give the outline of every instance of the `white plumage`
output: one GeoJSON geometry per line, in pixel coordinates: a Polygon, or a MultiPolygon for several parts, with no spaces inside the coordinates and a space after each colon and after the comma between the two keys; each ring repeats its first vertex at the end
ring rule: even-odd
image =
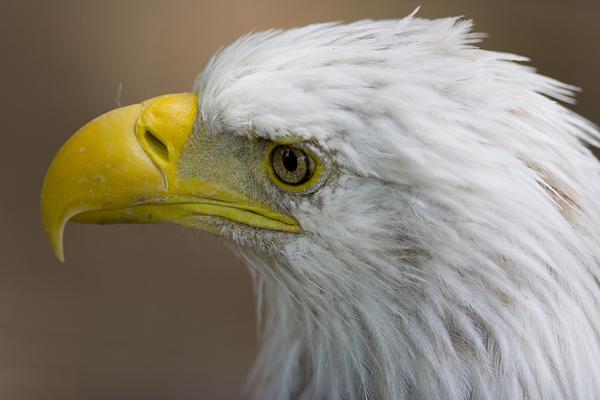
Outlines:
{"type": "Polygon", "coordinates": [[[483,36],[471,31],[471,22],[455,18],[428,20],[410,16],[401,20],[318,25],[248,35],[218,54],[199,77],[195,88],[202,94],[201,121],[213,132],[281,139],[286,136],[303,137],[329,163],[332,173],[316,192],[273,199],[299,221],[305,233],[254,246],[239,237],[240,252],[255,273],[263,342],[252,380],[260,399],[600,399],[600,217],[597,206],[600,195],[600,165],[584,144],[598,139],[596,127],[552,99],[570,102],[574,88],[541,75],[519,63],[528,59],[515,55],[482,50],[474,46],[483,36]]]}

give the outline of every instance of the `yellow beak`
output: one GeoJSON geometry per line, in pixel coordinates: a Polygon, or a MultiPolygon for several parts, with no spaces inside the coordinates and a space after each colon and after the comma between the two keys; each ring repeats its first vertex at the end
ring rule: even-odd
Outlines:
{"type": "Polygon", "coordinates": [[[194,129],[198,106],[198,95],[191,93],[159,96],[142,103],[113,110],[88,123],[66,142],[49,167],[43,186],[41,204],[43,222],[56,256],[63,262],[63,230],[69,220],[85,223],[106,223],[129,222],[135,223],[170,222],[188,226],[197,226],[195,215],[212,215],[264,229],[298,233],[300,229],[296,220],[252,202],[246,196],[223,187],[217,182],[202,181],[178,176],[177,171],[179,158],[194,129]]]}

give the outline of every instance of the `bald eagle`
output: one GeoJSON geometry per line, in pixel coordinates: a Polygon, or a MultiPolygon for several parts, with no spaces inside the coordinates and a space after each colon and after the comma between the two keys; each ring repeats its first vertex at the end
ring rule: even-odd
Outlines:
{"type": "Polygon", "coordinates": [[[254,274],[263,343],[251,379],[260,399],[554,399],[600,399],[600,165],[586,145],[599,142],[597,127],[555,101],[571,102],[575,88],[536,73],[521,56],[483,50],[476,46],[483,35],[471,32],[472,22],[458,18],[429,20],[410,15],[404,19],[316,25],[247,35],[217,54],[200,74],[191,93],[167,95],[108,112],[84,126],[62,148],[50,166],[41,192],[43,221],[56,254],[63,259],[62,232],[67,221],[87,223],[175,223],[229,238],[254,274]]]}

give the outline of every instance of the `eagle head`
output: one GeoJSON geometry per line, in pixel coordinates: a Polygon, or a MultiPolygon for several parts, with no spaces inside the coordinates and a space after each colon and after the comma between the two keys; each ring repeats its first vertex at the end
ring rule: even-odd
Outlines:
{"type": "Polygon", "coordinates": [[[49,168],[42,192],[42,216],[57,257],[63,258],[62,234],[66,223],[169,222],[227,237],[254,273],[263,343],[251,379],[262,399],[600,399],[600,266],[599,164],[584,145],[598,139],[596,127],[552,99],[570,101],[574,88],[543,76],[520,63],[526,58],[476,48],[482,35],[471,32],[471,22],[455,18],[428,20],[412,16],[399,20],[314,25],[290,30],[274,30],[245,36],[216,55],[197,78],[193,92],[159,97],[109,112],[84,126],[64,145],[49,168]]]}

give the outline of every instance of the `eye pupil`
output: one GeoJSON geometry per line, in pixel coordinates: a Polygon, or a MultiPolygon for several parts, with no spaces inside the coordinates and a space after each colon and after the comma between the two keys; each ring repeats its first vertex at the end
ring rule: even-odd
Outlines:
{"type": "Polygon", "coordinates": [[[298,160],[294,151],[288,148],[283,151],[282,158],[282,163],[286,170],[292,172],[296,170],[298,166],[298,160]]]}

